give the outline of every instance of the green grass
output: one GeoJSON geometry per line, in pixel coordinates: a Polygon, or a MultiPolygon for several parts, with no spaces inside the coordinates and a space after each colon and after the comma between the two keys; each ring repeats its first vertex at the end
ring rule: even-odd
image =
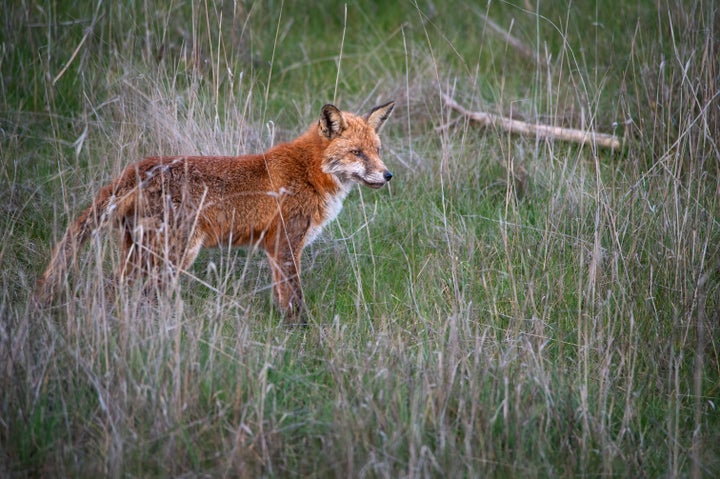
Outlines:
{"type": "Polygon", "coordinates": [[[713,477],[720,474],[720,321],[720,166],[719,9],[711,2],[670,0],[657,7],[647,2],[573,3],[535,2],[331,2],[181,2],[160,6],[139,2],[15,2],[0,13],[0,406],[0,474],[4,477],[204,476],[259,477],[572,477],[576,476],[713,477]],[[303,286],[310,314],[310,328],[286,329],[270,300],[270,273],[262,255],[236,250],[203,251],[191,272],[153,306],[131,287],[106,300],[102,284],[118,260],[110,235],[82,250],[61,299],[48,311],[35,308],[31,293],[55,242],[97,189],[130,162],[154,154],[239,154],[262,149],[302,132],[328,101],[361,112],[392,97],[398,106],[382,134],[384,159],[396,176],[383,191],[355,190],[338,219],[304,254],[303,286]],[[469,107],[544,123],[616,133],[624,139],[620,153],[518,136],[470,124],[442,104],[443,92],[469,107]],[[542,59],[538,62],[518,51],[483,23],[485,13],[542,59]]]}

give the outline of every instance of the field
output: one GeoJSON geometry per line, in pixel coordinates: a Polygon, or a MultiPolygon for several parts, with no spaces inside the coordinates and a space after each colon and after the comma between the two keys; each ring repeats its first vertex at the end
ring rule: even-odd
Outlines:
{"type": "Polygon", "coordinates": [[[494,1],[222,2],[83,2],[11,1],[0,14],[0,477],[720,477],[720,24],[720,6],[708,0],[574,2],[494,1]],[[241,249],[208,250],[153,303],[132,286],[107,295],[108,278],[119,260],[110,229],[81,249],[55,304],[41,309],[34,300],[35,283],[68,223],[91,202],[95,191],[133,161],[157,154],[243,154],[295,137],[316,120],[325,102],[361,113],[392,98],[398,106],[382,133],[384,161],[396,176],[384,190],[354,189],[339,217],[304,254],[303,288],[309,310],[309,327],[287,328],[272,303],[270,273],[263,254],[241,249]],[[620,149],[517,134],[476,124],[447,105],[447,97],[466,107],[523,121],[617,135],[620,149]]]}

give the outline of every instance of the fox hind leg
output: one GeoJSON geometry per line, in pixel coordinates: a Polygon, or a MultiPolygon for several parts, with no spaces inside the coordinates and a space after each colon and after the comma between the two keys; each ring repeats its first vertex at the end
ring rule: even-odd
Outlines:
{"type": "Polygon", "coordinates": [[[121,245],[121,260],[117,276],[122,283],[131,284],[141,280],[147,293],[158,293],[176,282],[180,273],[186,270],[193,264],[204,242],[204,237],[195,227],[193,219],[180,217],[168,218],[147,217],[128,219],[123,223],[121,245]]]}

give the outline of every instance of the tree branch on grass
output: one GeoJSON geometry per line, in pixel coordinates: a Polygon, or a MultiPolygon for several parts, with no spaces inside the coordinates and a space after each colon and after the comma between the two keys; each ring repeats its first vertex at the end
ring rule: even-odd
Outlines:
{"type": "Polygon", "coordinates": [[[599,133],[589,130],[581,130],[526,122],[505,117],[491,113],[472,111],[466,109],[446,94],[443,94],[443,99],[448,106],[473,121],[477,122],[486,127],[492,126],[508,132],[529,136],[535,136],[539,138],[549,138],[589,145],[595,144],[599,147],[618,150],[621,144],[617,136],[603,133],[599,133]]]}

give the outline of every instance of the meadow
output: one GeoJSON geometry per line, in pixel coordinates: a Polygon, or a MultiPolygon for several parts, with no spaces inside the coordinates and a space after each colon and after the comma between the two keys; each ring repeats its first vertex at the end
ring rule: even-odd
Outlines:
{"type": "Polygon", "coordinates": [[[708,0],[662,0],[655,2],[414,1],[296,2],[289,1],[89,2],[28,0],[9,2],[0,15],[0,477],[720,477],[720,33],[720,6],[708,0]],[[132,286],[107,296],[108,276],[119,261],[111,229],[94,236],[65,279],[59,298],[47,309],[34,302],[35,283],[67,225],[124,166],[151,154],[239,154],[259,151],[304,132],[327,102],[358,113],[392,98],[398,105],[382,132],[384,161],[396,176],[384,190],[354,189],[338,219],[304,252],[302,283],[309,311],[309,327],[288,329],[272,303],[270,272],[262,253],[238,249],[209,250],[151,304],[132,286]],[[481,127],[447,105],[446,97],[475,110],[535,123],[617,135],[620,149],[510,133],[498,127],[481,127]]]}

